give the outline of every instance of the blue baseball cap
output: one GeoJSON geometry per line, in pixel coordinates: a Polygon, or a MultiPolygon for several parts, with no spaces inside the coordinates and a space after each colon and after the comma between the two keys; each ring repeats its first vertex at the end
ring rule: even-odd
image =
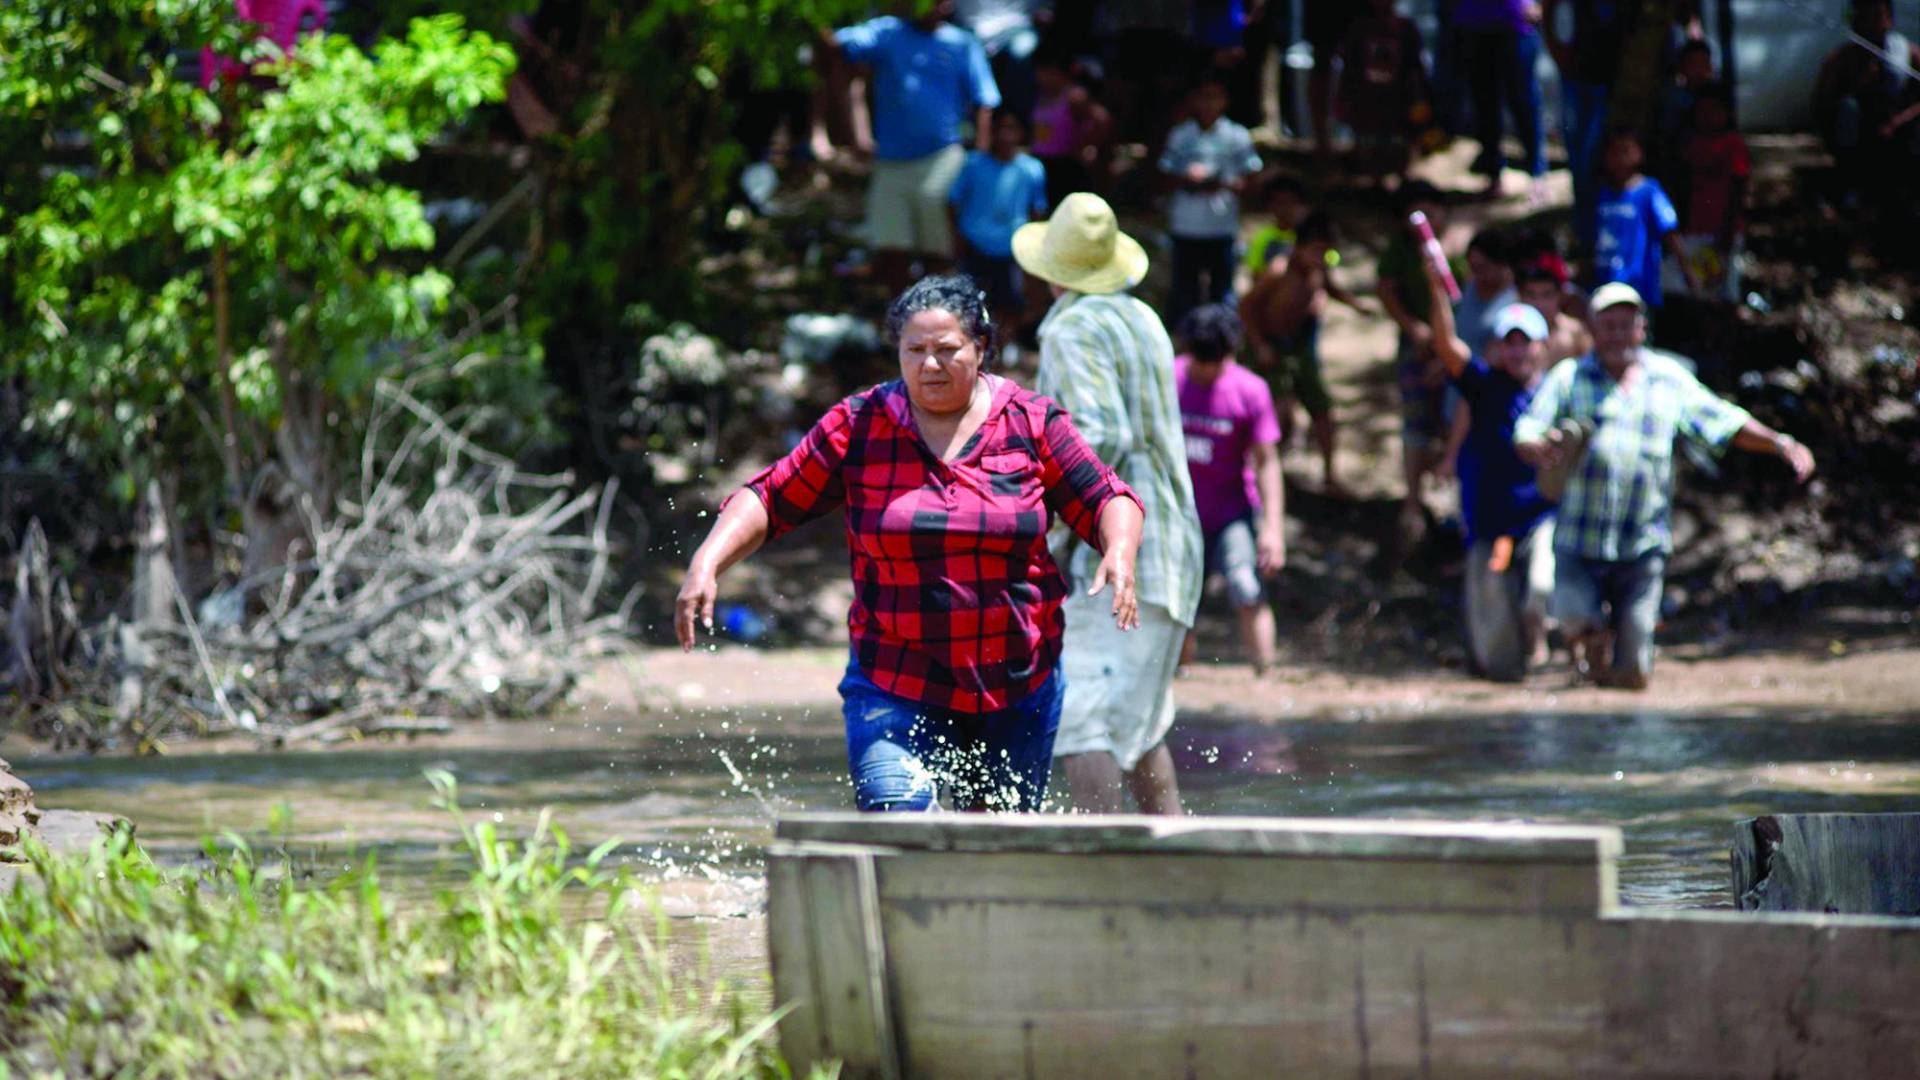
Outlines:
{"type": "Polygon", "coordinates": [[[1522,303],[1512,303],[1500,310],[1496,317],[1493,328],[1495,340],[1503,340],[1514,331],[1521,331],[1531,342],[1545,341],[1550,335],[1550,329],[1542,313],[1532,306],[1522,303]]]}

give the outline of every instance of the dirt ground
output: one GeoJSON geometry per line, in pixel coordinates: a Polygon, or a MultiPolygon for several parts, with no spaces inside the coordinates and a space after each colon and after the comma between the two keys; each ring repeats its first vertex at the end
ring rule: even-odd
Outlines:
{"type": "MultiPolygon", "coordinates": [[[[1700,715],[1911,715],[1920,710],[1920,645],[1904,634],[1852,645],[1780,640],[1752,643],[1733,654],[1711,655],[1699,647],[1680,647],[1663,653],[1650,691],[1634,693],[1573,686],[1565,666],[1551,667],[1522,684],[1496,685],[1447,669],[1342,671],[1317,662],[1286,662],[1259,679],[1242,663],[1199,664],[1174,689],[1180,709],[1275,722],[1303,719],[1377,721],[1548,712],[1592,715],[1649,712],[1700,715]]],[[[675,649],[650,649],[602,666],[583,688],[583,696],[621,711],[632,709],[838,712],[837,682],[846,662],[844,649],[829,647],[761,649],[724,645],[685,654],[675,649]]]]}

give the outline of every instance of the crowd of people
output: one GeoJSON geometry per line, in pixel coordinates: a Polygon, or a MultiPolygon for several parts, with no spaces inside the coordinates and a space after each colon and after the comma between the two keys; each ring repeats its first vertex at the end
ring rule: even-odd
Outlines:
{"type": "MultiPolygon", "coordinates": [[[[895,296],[887,321],[902,377],[844,400],[797,447],[732,498],[694,560],[679,602],[679,637],[690,648],[726,567],[804,519],[844,505],[853,560],[852,656],[843,687],[857,800],[863,809],[923,808],[944,785],[962,808],[1034,809],[1045,792],[1049,756],[1061,760],[1076,807],[1178,813],[1178,787],[1165,741],[1207,578],[1220,577],[1247,657],[1258,672],[1274,663],[1276,628],[1267,590],[1287,559],[1282,451],[1303,408],[1324,491],[1337,497],[1335,405],[1320,363],[1320,322],[1332,302],[1392,321],[1408,514],[1435,477],[1457,478],[1467,551],[1462,635],[1476,673],[1516,681],[1540,663],[1556,626],[1579,678],[1628,690],[1648,687],[1664,583],[1677,444],[1776,456],[1803,483],[1815,469],[1810,451],[1707,389],[1684,358],[1649,347],[1669,295],[1725,305],[1736,297],[1750,159],[1694,10],[1669,27],[1634,26],[1629,4],[1452,0],[1433,44],[1390,2],[1305,4],[1303,24],[1319,60],[1307,89],[1317,154],[1330,162],[1334,119],[1353,133],[1348,176],[1390,192],[1400,222],[1378,260],[1372,297],[1342,287],[1341,225],[1312,183],[1265,161],[1244,120],[1258,120],[1262,4],[1109,4],[1076,29],[1046,6],[1003,0],[877,18],[827,35],[834,87],[848,87],[840,59],[868,66],[874,167],[866,206],[877,274],[895,296]],[[1478,170],[1499,189],[1508,119],[1531,177],[1548,171],[1537,68],[1543,49],[1560,65],[1563,131],[1575,202],[1568,238],[1528,227],[1487,227],[1449,251],[1451,198],[1408,169],[1432,138],[1476,138],[1478,170]],[[1172,271],[1159,305],[1142,302],[1148,250],[1120,229],[1113,206],[1115,143],[1146,146],[1172,271]],[[1040,353],[1031,391],[989,371],[1001,346],[1030,334],[1040,353]],[[1653,94],[1615,94],[1639,54],[1651,53],[1653,94]],[[1560,8],[1571,8],[1571,39],[1546,32],[1560,8]],[[1643,127],[1609,114],[1644,98],[1643,127]]],[[[1883,142],[1914,119],[1851,69],[1821,82],[1852,88],[1837,110],[1871,111],[1883,142]]],[[[1879,28],[1874,56],[1910,48],[1883,21],[1884,0],[1860,0],[1855,27],[1879,28]]]]}
{"type": "MultiPolygon", "coordinates": [[[[799,154],[830,153],[835,142],[874,159],[866,222],[878,277],[897,293],[914,263],[937,270],[957,255],[948,205],[973,222],[959,249],[990,251],[1035,209],[1004,188],[954,184],[968,153],[967,127],[973,125],[973,152],[1024,174],[1037,172],[1049,207],[1072,190],[1115,196],[1162,193],[1174,265],[1166,312],[1175,323],[1192,307],[1231,292],[1242,204],[1270,176],[1250,136],[1287,98],[1287,78],[1269,96],[1265,74],[1271,48],[1295,25],[1290,3],[1249,0],[1054,5],[1038,0],[941,0],[918,14],[881,17],[821,35],[824,82],[817,127],[791,133],[799,154]],[[1120,145],[1144,147],[1157,184],[1122,184],[1120,145]]],[[[1658,279],[1718,296],[1736,297],[1742,198],[1751,167],[1695,3],[1678,4],[1672,26],[1640,28],[1632,5],[1600,0],[1450,0],[1437,4],[1438,29],[1430,42],[1392,0],[1302,0],[1298,23],[1314,54],[1306,114],[1320,178],[1341,164],[1350,183],[1398,188],[1420,156],[1458,135],[1479,144],[1474,168],[1497,193],[1509,164],[1526,170],[1532,200],[1544,201],[1548,160],[1540,55],[1552,55],[1559,73],[1558,111],[1575,206],[1572,250],[1599,280],[1639,274],[1642,294],[1659,307],[1658,279]],[[1352,145],[1342,164],[1333,154],[1336,125],[1351,133],[1352,145]],[[1643,80],[1651,92],[1620,93],[1627,80],[1643,80]]],[[[1885,0],[1855,4],[1855,23],[1886,48],[1842,47],[1828,63],[1813,105],[1838,155],[1877,161],[1920,129],[1920,87],[1882,57],[1915,49],[1893,30],[1885,0]]]]}

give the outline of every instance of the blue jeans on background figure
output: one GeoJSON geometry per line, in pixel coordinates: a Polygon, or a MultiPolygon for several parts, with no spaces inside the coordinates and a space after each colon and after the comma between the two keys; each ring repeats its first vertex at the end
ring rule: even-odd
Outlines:
{"type": "Polygon", "coordinates": [[[1181,237],[1172,235],[1172,262],[1170,291],[1165,313],[1167,327],[1177,327],[1188,312],[1203,304],[1232,303],[1236,237],[1200,238],[1181,237]]]}
{"type": "Polygon", "coordinates": [[[1561,119],[1573,189],[1576,233],[1583,252],[1591,254],[1597,235],[1598,170],[1600,155],[1608,121],[1610,88],[1603,85],[1563,80],[1561,86],[1561,119]]]}
{"type": "Polygon", "coordinates": [[[870,680],[854,660],[839,685],[857,809],[861,811],[926,811],[934,809],[940,787],[948,789],[954,810],[1038,811],[1047,791],[1065,681],[1057,671],[1024,699],[996,713],[970,714],[930,708],[886,691],[870,680]]]}

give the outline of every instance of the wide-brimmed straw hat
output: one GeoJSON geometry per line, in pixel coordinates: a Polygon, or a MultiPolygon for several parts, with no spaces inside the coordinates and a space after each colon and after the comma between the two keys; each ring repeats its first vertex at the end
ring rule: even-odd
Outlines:
{"type": "Polygon", "coordinates": [[[1045,281],[1082,293],[1099,294],[1121,291],[1139,283],[1145,276],[1150,260],[1139,243],[1119,230],[1112,208],[1098,195],[1082,192],[1066,196],[1046,222],[1032,222],[1015,231],[1012,244],[1014,258],[1025,271],[1045,281]]]}

